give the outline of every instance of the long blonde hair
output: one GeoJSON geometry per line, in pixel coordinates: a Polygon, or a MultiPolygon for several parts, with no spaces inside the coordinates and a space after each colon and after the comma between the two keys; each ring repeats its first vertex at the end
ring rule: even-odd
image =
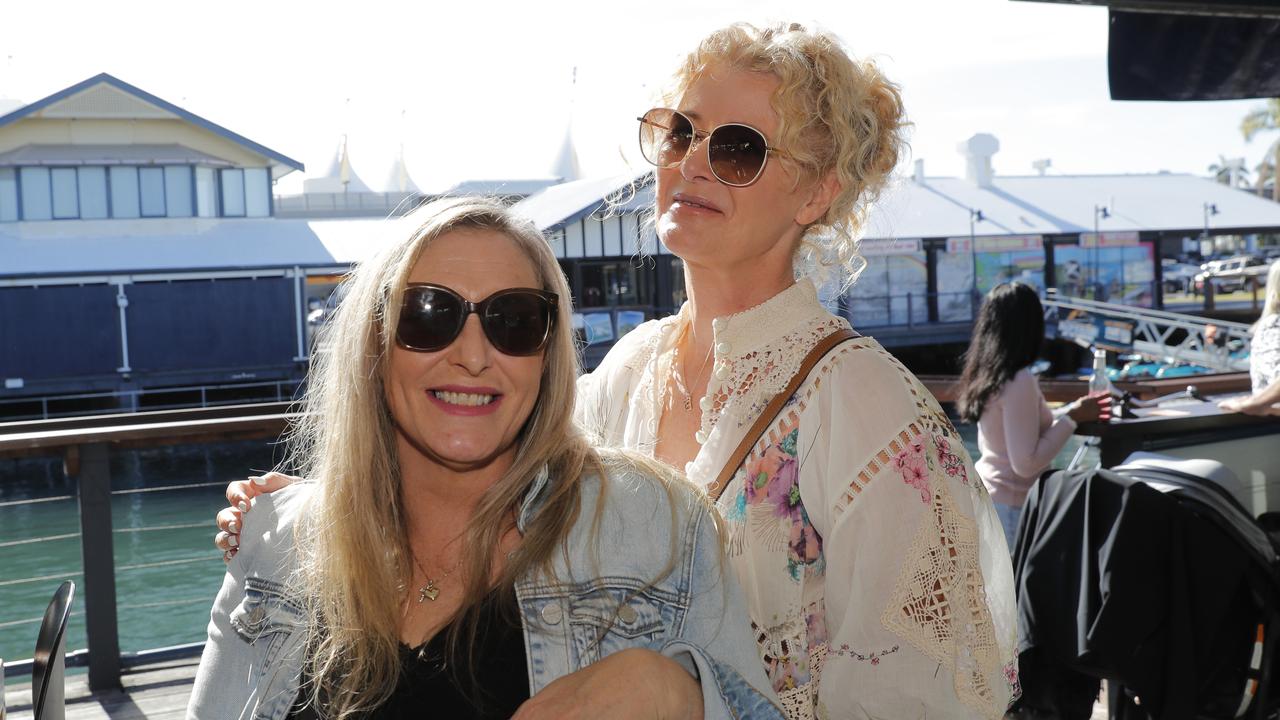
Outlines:
{"type": "Polygon", "coordinates": [[[522,249],[537,272],[542,288],[560,296],[556,323],[544,355],[539,397],[519,437],[516,457],[510,470],[481,497],[461,545],[470,550],[458,575],[467,579],[458,622],[450,624],[449,652],[472,647],[479,621],[476,609],[493,588],[491,572],[500,538],[540,470],[548,466],[553,479],[517,550],[507,559],[497,587],[510,586],[517,578],[536,572],[550,573],[553,558],[580,513],[580,477],[586,472],[603,472],[600,459],[575,428],[572,418],[578,363],[570,321],[570,290],[548,243],[532,224],[517,219],[501,204],[490,199],[462,198],[431,202],[400,221],[413,229],[355,268],[343,284],[346,293],[319,340],[302,405],[305,411],[290,436],[289,464],[320,483],[297,527],[298,581],[311,613],[306,673],[311,682],[312,701],[328,716],[341,718],[377,707],[393,693],[400,670],[398,643],[404,591],[414,575],[401,495],[394,426],[384,392],[385,373],[406,280],[422,250],[437,238],[458,228],[500,231],[522,249]]]}
{"type": "Polygon", "coordinates": [[[711,33],[684,59],[664,99],[671,108],[701,75],[717,64],[734,69],[771,74],[781,81],[771,102],[780,119],[778,144],[791,157],[783,158],[799,171],[797,179],[820,179],[833,170],[842,188],[823,217],[806,229],[797,248],[796,264],[801,273],[839,271],[847,288],[866,265],[857,248],[870,204],[875,202],[906,148],[905,132],[908,126],[899,87],[887,79],[872,60],[853,58],[834,35],[790,22],[761,27],[739,22],[711,33]]]}

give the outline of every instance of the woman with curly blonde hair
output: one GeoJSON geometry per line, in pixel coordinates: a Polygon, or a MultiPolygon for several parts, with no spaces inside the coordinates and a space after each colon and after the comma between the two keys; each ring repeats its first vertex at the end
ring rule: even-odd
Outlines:
{"type": "Polygon", "coordinates": [[[870,337],[841,338],[849,323],[822,307],[813,277],[842,271],[849,282],[859,268],[857,240],[869,206],[878,197],[903,151],[905,119],[899,91],[871,61],[852,59],[834,36],[790,23],[763,27],[737,24],[712,33],[683,61],[665,104],[641,117],[640,150],[656,168],[654,220],[660,240],[684,262],[688,300],[677,315],[646,323],[623,338],[594,372],[580,380],[579,420],[603,444],[635,448],[672,464],[715,497],[727,523],[729,556],[745,589],[760,656],[790,718],[892,718],[1001,717],[1017,690],[1014,599],[1010,561],[994,508],[954,428],[921,383],[870,337]],[[808,373],[805,360],[817,346],[819,359],[808,373]],[[767,406],[782,393],[779,411],[767,406]]]}
{"type": "MultiPolygon", "coordinates": [[[[597,370],[579,380],[578,421],[600,444],[632,448],[680,469],[715,500],[726,521],[728,554],[746,595],[759,657],[789,718],[1000,718],[1017,692],[1013,579],[1008,550],[992,504],[953,426],[921,383],[874,340],[857,336],[818,300],[815,279],[840,273],[851,283],[861,264],[856,245],[868,208],[883,188],[904,149],[905,117],[898,88],[870,61],[853,59],[834,36],[790,23],[759,27],[739,23],[709,34],[684,61],[663,104],[640,117],[640,150],[656,168],[654,222],[663,244],[684,261],[687,301],[677,315],[643,324],[620,340],[597,370]]],[[[262,490],[241,483],[228,491],[233,502],[262,490]]],[[[237,516],[230,509],[220,518],[224,527],[237,516]]]]}

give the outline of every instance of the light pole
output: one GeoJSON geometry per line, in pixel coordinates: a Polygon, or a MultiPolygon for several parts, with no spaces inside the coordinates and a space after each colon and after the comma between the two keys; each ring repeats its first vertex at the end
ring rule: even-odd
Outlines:
{"type": "MultiPolygon", "coordinates": [[[[1210,241],[1209,230],[1209,217],[1220,213],[1215,203],[1205,202],[1202,204],[1203,212],[1203,229],[1201,251],[1202,255],[1204,252],[1205,243],[1210,241]]],[[[1214,251],[1210,248],[1210,255],[1214,251]]]]}
{"type": "Polygon", "coordinates": [[[1109,209],[1104,205],[1094,205],[1094,222],[1093,245],[1092,259],[1091,298],[1097,301],[1098,289],[1100,284],[1099,279],[1099,259],[1101,242],[1099,226],[1100,219],[1106,219],[1110,217],[1109,209]]]}
{"type": "Polygon", "coordinates": [[[976,303],[980,302],[980,296],[978,290],[977,279],[976,252],[975,227],[975,223],[985,221],[984,213],[979,209],[969,208],[969,226],[970,248],[973,280],[972,287],[973,302],[976,303]]]}

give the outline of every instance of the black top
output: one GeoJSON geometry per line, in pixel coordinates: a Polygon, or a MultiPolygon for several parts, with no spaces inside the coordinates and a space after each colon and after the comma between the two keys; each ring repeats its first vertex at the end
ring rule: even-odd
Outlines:
{"type": "MultiPolygon", "coordinates": [[[[447,657],[447,635],[453,625],[443,628],[422,646],[411,648],[401,644],[400,655],[403,670],[392,696],[368,715],[375,718],[413,718],[417,720],[448,719],[507,720],[530,695],[523,631],[518,621],[502,617],[498,601],[501,591],[493,591],[481,605],[482,620],[479,626],[475,650],[475,673],[479,687],[471,688],[465,653],[451,663],[447,657]]],[[[308,704],[309,690],[305,685],[288,717],[293,720],[315,720],[318,716],[308,704]]],[[[513,587],[504,592],[514,594],[513,587]]]]}

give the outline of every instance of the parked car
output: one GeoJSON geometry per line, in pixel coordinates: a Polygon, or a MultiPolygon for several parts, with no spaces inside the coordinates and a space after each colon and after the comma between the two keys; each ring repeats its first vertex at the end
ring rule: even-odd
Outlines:
{"type": "Polygon", "coordinates": [[[1187,263],[1182,263],[1170,258],[1164,258],[1162,262],[1163,287],[1165,292],[1190,292],[1195,276],[1202,271],[1198,266],[1187,263]]]}
{"type": "Polygon", "coordinates": [[[1202,266],[1202,271],[1194,277],[1194,291],[1203,293],[1206,282],[1212,282],[1214,291],[1220,293],[1233,292],[1243,289],[1254,276],[1264,276],[1268,265],[1267,261],[1255,255],[1243,255],[1225,259],[1211,261],[1202,266]]]}

